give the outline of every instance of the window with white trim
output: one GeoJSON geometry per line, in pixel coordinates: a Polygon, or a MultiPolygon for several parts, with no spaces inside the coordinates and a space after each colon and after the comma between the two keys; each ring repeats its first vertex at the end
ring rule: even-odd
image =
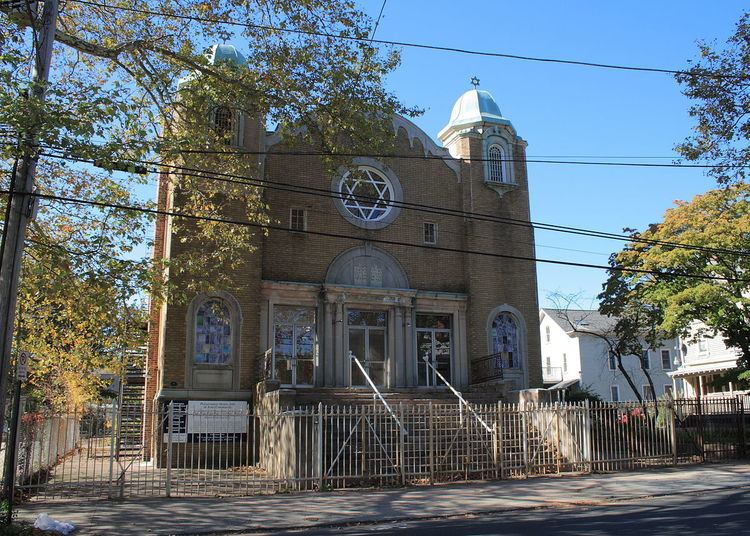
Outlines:
{"type": "Polygon", "coordinates": [[[504,169],[505,162],[504,161],[504,151],[500,145],[491,145],[488,150],[488,157],[489,163],[487,180],[491,182],[507,182],[506,179],[504,169]]]}
{"type": "Polygon", "coordinates": [[[608,354],[608,359],[609,369],[612,370],[616,370],[617,368],[616,355],[614,351],[610,350],[608,354]]]}
{"type": "Polygon", "coordinates": [[[563,371],[566,372],[567,372],[568,368],[568,364],[567,357],[566,353],[563,353],[563,371]]]}
{"type": "Polygon", "coordinates": [[[611,385],[610,389],[611,397],[611,401],[615,402],[619,402],[620,398],[619,386],[617,385],[611,385]]]}
{"type": "Polygon", "coordinates": [[[650,354],[648,349],[643,350],[641,357],[643,369],[648,370],[650,369],[650,354]]]}
{"type": "Polygon", "coordinates": [[[650,385],[644,385],[643,384],[642,389],[644,400],[648,401],[652,401],[656,399],[655,398],[654,392],[650,385]]]}
{"type": "Polygon", "coordinates": [[[671,352],[667,349],[662,349],[661,352],[662,370],[671,370],[672,366],[671,352]]]}
{"type": "Polygon", "coordinates": [[[305,231],[307,228],[306,213],[306,209],[294,208],[290,208],[290,220],[289,226],[290,230],[297,231],[305,231]]]}
{"type": "Polygon", "coordinates": [[[546,325],[545,330],[546,343],[550,343],[551,339],[551,331],[549,326],[547,326],[546,325]]]}
{"type": "Polygon", "coordinates": [[[437,244],[437,233],[438,231],[436,223],[428,222],[423,222],[423,240],[425,244],[433,245],[437,244]]]}

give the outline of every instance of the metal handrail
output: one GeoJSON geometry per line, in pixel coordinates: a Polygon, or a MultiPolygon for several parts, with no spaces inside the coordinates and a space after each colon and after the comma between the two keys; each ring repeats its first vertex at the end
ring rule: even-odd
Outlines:
{"type": "Polygon", "coordinates": [[[445,384],[459,400],[461,404],[465,405],[467,409],[471,412],[478,421],[488,432],[493,433],[493,429],[483,420],[463,397],[447,380],[436,368],[430,361],[429,354],[424,354],[423,359],[425,362],[445,384]]]}
{"type": "Polygon", "coordinates": [[[359,360],[352,351],[349,351],[349,358],[353,360],[359,368],[370,387],[376,396],[382,403],[390,415],[395,421],[404,435],[409,435],[406,429],[402,424],[382,395],[359,360]]]}

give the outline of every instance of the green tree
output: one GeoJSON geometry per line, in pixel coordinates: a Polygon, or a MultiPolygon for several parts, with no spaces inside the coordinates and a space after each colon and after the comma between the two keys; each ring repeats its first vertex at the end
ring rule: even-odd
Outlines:
{"type": "Polygon", "coordinates": [[[613,267],[600,297],[603,311],[615,312],[619,309],[646,309],[652,322],[667,335],[686,335],[691,322],[698,320],[704,322],[709,332],[723,336],[726,345],[741,350],[740,366],[746,370],[750,364],[750,279],[750,185],[740,183],[721,189],[711,190],[687,202],[679,202],[665,213],[663,221],[634,236],[651,242],[633,241],[609,261],[613,267]],[[656,271],[660,276],[628,271],[630,269],[656,271]],[[691,244],[692,248],[676,247],[668,243],[691,244]],[[692,274],[705,277],[686,277],[679,274],[692,274]]]}
{"type": "MultiPolygon", "coordinates": [[[[369,43],[370,20],[347,0],[225,0],[170,2],[88,2],[73,0],[62,3],[46,104],[24,97],[29,86],[36,28],[23,19],[0,14],[0,177],[7,189],[13,161],[23,153],[15,140],[31,129],[39,130],[41,157],[37,180],[40,193],[148,206],[141,193],[149,178],[133,173],[113,172],[118,162],[159,161],[254,179],[259,173],[256,156],[240,154],[226,143],[225,133],[211,129],[211,110],[224,105],[278,126],[284,141],[332,155],[324,160],[331,170],[347,161],[336,153],[386,151],[392,138],[391,113],[415,114],[384,89],[382,79],[399,64],[398,51],[380,51],[369,43]],[[246,65],[208,61],[205,53],[209,44],[234,41],[246,55],[246,65]],[[54,153],[99,162],[108,171],[51,157],[54,153]]],[[[31,226],[23,270],[19,343],[42,356],[33,373],[38,386],[53,389],[60,400],[72,389],[81,401],[96,390],[91,370],[119,366],[115,348],[139,338],[132,302],[149,290],[155,300],[172,281],[162,281],[163,265],[154,265],[142,255],[148,245],[150,219],[141,213],[42,200],[37,221],[31,226]]],[[[180,277],[184,289],[221,283],[221,269],[214,279],[199,277],[207,266],[237,266],[252,248],[254,230],[234,227],[230,234],[223,225],[207,221],[188,224],[177,218],[174,231],[205,246],[169,260],[170,275],[180,277]]],[[[174,174],[169,177],[180,196],[180,210],[200,216],[224,216],[228,206],[247,222],[268,222],[261,190],[255,185],[237,185],[205,178],[202,173],[174,174]]]]}
{"type": "Polygon", "coordinates": [[[690,109],[690,114],[698,121],[693,134],[676,148],[685,159],[692,161],[703,161],[712,165],[710,173],[720,185],[744,181],[747,177],[747,168],[750,164],[750,63],[750,13],[745,13],[738,22],[734,33],[721,49],[704,42],[699,43],[700,59],[690,68],[676,76],[684,94],[695,102],[690,109]]]}

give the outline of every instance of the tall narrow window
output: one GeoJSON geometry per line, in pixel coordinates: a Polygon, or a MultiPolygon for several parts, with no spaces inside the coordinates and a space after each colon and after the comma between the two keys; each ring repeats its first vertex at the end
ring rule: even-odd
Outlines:
{"type": "Polygon", "coordinates": [[[290,208],[290,230],[297,231],[304,231],[307,229],[306,220],[306,212],[304,209],[294,208],[290,208]]]}
{"type": "Polygon", "coordinates": [[[197,308],[195,320],[195,338],[194,363],[223,365],[229,363],[231,359],[231,342],[232,336],[231,329],[231,319],[229,309],[221,299],[208,299],[197,308]]]}
{"type": "Polygon", "coordinates": [[[609,368],[611,370],[616,370],[617,366],[616,355],[614,351],[610,350],[608,354],[608,358],[609,368]]]}
{"type": "Polygon", "coordinates": [[[227,143],[231,143],[232,125],[232,113],[231,109],[225,106],[219,106],[214,109],[213,126],[216,136],[223,140],[227,143]]]}
{"type": "Polygon", "coordinates": [[[488,151],[489,161],[489,168],[488,166],[489,173],[488,180],[492,182],[505,182],[504,167],[504,154],[502,148],[497,145],[491,145],[488,151]]]}
{"type": "Polygon", "coordinates": [[[698,336],[698,348],[699,352],[706,352],[707,350],[707,343],[705,338],[702,334],[698,336]]]}
{"type": "Polygon", "coordinates": [[[642,353],[642,357],[641,355],[643,369],[648,370],[650,369],[650,354],[648,349],[644,349],[642,353]]]}
{"type": "Polygon", "coordinates": [[[661,350],[661,354],[662,368],[664,370],[670,370],[672,367],[670,350],[666,349],[668,350],[661,350]]]}
{"type": "Polygon", "coordinates": [[[491,327],[492,345],[492,350],[493,354],[499,354],[502,358],[503,366],[507,368],[517,368],[520,366],[519,359],[519,352],[518,329],[516,321],[510,313],[505,312],[501,312],[494,319],[491,327]]]}
{"type": "Polygon", "coordinates": [[[566,353],[563,353],[563,372],[567,372],[568,368],[567,356],[566,353]]]}
{"type": "Polygon", "coordinates": [[[432,245],[437,244],[437,224],[429,222],[423,222],[423,239],[425,244],[430,244],[432,245]]]}
{"type": "Polygon", "coordinates": [[[619,386],[615,385],[611,385],[611,399],[614,403],[619,401],[619,386]]]}

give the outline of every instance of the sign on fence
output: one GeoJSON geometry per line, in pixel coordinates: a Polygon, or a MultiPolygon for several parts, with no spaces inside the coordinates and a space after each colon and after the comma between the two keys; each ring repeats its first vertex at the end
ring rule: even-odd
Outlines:
{"type": "Polygon", "coordinates": [[[176,401],[166,402],[165,411],[169,412],[169,404],[172,403],[171,434],[169,432],[169,419],[165,420],[164,437],[164,442],[180,443],[214,441],[220,441],[246,434],[248,430],[249,412],[248,403],[244,401],[176,401]]]}
{"type": "Polygon", "coordinates": [[[28,363],[31,358],[31,353],[24,351],[20,351],[17,360],[17,364],[16,377],[17,381],[23,382],[27,381],[28,377],[28,363]]]}

